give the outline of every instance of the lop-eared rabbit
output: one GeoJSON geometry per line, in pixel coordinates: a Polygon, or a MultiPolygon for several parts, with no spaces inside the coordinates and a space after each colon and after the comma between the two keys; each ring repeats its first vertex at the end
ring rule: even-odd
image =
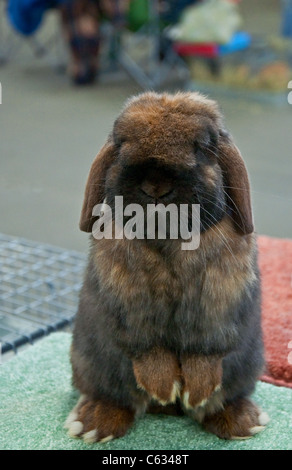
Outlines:
{"type": "Polygon", "coordinates": [[[91,237],[90,252],[74,328],[71,356],[74,386],[80,391],[80,399],[65,423],[71,436],[83,438],[87,442],[104,442],[124,435],[137,417],[146,412],[185,413],[198,420],[205,429],[225,439],[250,437],[265,428],[269,417],[249,399],[264,365],[261,323],[261,294],[248,174],[243,160],[229,133],[224,128],[223,119],[216,103],[197,93],[160,94],[147,92],[130,99],[115,122],[111,134],[93,162],[87,182],[80,222],[81,231],[91,233],[97,219],[93,210],[96,205],[106,203],[112,210],[112,223],[117,225],[114,207],[116,196],[123,196],[123,205],[138,204],[146,210],[148,204],[200,205],[200,244],[196,250],[182,250],[182,239],[161,238],[91,237]]]}

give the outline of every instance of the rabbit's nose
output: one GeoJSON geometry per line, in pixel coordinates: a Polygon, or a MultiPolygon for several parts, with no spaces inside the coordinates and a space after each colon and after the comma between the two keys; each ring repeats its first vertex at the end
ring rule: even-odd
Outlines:
{"type": "Polygon", "coordinates": [[[171,184],[167,182],[153,183],[149,181],[145,180],[142,184],[140,188],[144,194],[151,197],[155,199],[157,199],[165,197],[169,195],[173,192],[173,188],[171,184]]]}

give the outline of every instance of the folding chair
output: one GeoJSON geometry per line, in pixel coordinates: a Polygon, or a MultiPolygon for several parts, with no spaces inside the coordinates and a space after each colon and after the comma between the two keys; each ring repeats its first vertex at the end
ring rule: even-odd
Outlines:
{"type": "Polygon", "coordinates": [[[117,31],[112,27],[112,46],[113,55],[118,64],[144,89],[155,89],[161,86],[168,79],[176,74],[179,79],[184,82],[188,80],[190,76],[189,70],[184,61],[175,51],[165,34],[165,28],[159,14],[159,9],[158,0],[131,0],[128,16],[128,24],[127,31],[117,31]]]}

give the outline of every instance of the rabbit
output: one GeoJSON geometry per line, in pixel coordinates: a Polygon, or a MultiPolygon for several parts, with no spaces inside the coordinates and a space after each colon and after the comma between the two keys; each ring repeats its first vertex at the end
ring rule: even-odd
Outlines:
{"type": "Polygon", "coordinates": [[[223,124],[223,118],[216,102],[196,92],[159,93],[145,92],[129,99],[113,126],[113,130],[92,164],[87,181],[80,221],[80,230],[90,233],[90,251],[73,332],[71,359],[73,374],[72,384],[80,391],[79,401],[64,423],[70,436],[83,438],[87,442],[104,442],[125,435],[137,417],[149,412],[189,415],[205,429],[223,439],[248,438],[264,429],[270,418],[250,398],[264,366],[264,353],[261,324],[261,289],[248,174],[240,153],[223,124]],[[199,247],[193,250],[181,250],[181,239],[106,237],[95,238],[91,233],[96,220],[93,209],[96,205],[105,203],[113,209],[112,221],[115,225],[114,201],[116,196],[123,196],[124,205],[134,203],[146,208],[148,204],[200,204],[199,247]]]}

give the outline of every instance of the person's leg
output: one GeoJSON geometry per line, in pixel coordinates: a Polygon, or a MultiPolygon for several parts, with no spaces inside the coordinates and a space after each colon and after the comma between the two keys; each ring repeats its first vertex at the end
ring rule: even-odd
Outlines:
{"type": "Polygon", "coordinates": [[[99,16],[98,2],[91,0],[76,0],[64,3],[61,8],[61,17],[65,38],[69,45],[71,57],[69,71],[75,84],[88,84],[94,81],[97,73],[98,63],[98,56],[100,39],[99,28],[99,16]]]}

